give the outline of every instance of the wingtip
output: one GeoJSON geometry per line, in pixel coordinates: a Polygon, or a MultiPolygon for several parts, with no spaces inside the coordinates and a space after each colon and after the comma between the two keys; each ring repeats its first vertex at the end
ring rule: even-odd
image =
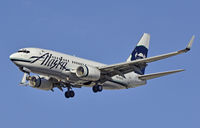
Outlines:
{"type": "Polygon", "coordinates": [[[147,32],[143,33],[143,35],[147,35],[150,36],[150,33],[145,33],[147,32]]]}
{"type": "Polygon", "coordinates": [[[179,72],[185,71],[185,69],[180,69],[179,72]]]}
{"type": "Polygon", "coordinates": [[[171,71],[173,72],[182,72],[186,70],[184,69],[180,69],[176,70],[171,71]]]}
{"type": "Polygon", "coordinates": [[[187,50],[189,51],[191,49],[195,36],[194,34],[191,39],[190,40],[190,41],[187,46],[186,49],[187,50]]]}

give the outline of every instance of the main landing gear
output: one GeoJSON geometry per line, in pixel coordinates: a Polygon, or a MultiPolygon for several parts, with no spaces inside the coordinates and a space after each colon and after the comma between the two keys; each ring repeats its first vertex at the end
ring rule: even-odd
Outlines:
{"type": "Polygon", "coordinates": [[[95,87],[94,85],[92,89],[94,93],[101,92],[103,90],[103,86],[101,85],[95,85],[95,87]]]}
{"type": "Polygon", "coordinates": [[[65,92],[65,97],[68,98],[73,98],[75,96],[75,92],[70,88],[67,89],[69,90],[65,92]]]}
{"type": "MultiPolygon", "coordinates": [[[[75,92],[73,91],[71,87],[68,87],[68,89],[65,93],[65,97],[68,98],[73,98],[75,96],[75,92]]],[[[101,85],[95,85],[95,87],[94,85],[92,89],[94,93],[101,92],[103,90],[103,86],[101,85]]]]}

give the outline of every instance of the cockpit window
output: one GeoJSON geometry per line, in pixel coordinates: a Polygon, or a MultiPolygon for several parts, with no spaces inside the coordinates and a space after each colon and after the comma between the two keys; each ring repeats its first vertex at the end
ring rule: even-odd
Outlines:
{"type": "Polygon", "coordinates": [[[20,50],[17,52],[21,53],[19,52],[25,53],[29,53],[31,52],[25,49],[20,50]]]}

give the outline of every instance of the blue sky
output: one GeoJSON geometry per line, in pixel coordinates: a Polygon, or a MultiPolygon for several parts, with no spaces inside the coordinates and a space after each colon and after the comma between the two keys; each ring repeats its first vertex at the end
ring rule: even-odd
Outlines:
{"type": "Polygon", "coordinates": [[[62,128],[67,127],[76,128],[83,127],[88,128],[93,127],[97,128],[112,127],[118,128],[123,127],[131,128],[133,127],[144,128],[148,127],[159,128],[179,127],[186,128],[190,127],[195,128],[200,128],[200,104],[199,67],[200,63],[199,59],[200,25],[199,9],[200,2],[197,0],[169,0],[165,1],[157,0],[103,0],[99,1],[93,0],[25,0],[0,0],[0,31],[1,75],[0,98],[0,127],[16,127],[25,128],[46,127],[50,128],[57,127],[62,128]],[[153,63],[149,64],[146,73],[150,73],[182,68],[187,70],[184,72],[149,81],[147,85],[133,89],[114,91],[110,91],[104,90],[102,93],[94,94],[90,88],[74,89],[77,96],[73,99],[65,99],[63,93],[56,89],[55,92],[47,92],[27,87],[23,87],[17,86],[23,74],[17,68],[9,59],[9,55],[20,48],[27,47],[36,47],[50,49],[69,54],[109,64],[124,62],[144,32],[151,33],[149,56],[152,56],[177,50],[184,48],[193,34],[195,34],[196,38],[192,49],[189,53],[153,63]]]}

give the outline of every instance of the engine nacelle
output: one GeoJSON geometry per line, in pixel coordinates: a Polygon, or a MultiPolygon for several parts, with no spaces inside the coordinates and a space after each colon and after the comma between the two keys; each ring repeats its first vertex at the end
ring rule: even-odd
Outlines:
{"type": "Polygon", "coordinates": [[[80,66],[76,69],[76,73],[77,77],[78,77],[83,80],[94,81],[98,81],[100,78],[101,74],[100,70],[94,67],[91,67],[83,65],[81,66],[80,66]]]}
{"type": "Polygon", "coordinates": [[[41,78],[38,76],[32,76],[29,81],[29,85],[34,88],[37,88],[43,90],[49,90],[53,88],[53,83],[47,79],[45,78],[41,78]]]}

